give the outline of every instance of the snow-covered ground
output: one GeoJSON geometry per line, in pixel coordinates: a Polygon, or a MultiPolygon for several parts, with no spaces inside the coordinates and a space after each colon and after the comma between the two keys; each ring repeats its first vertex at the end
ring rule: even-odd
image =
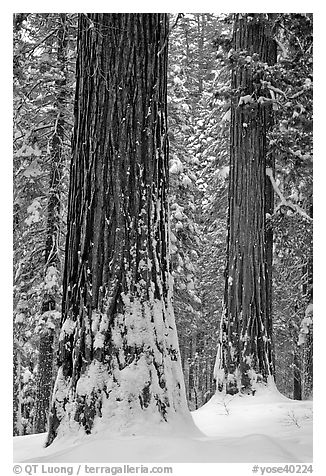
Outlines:
{"type": "Polygon", "coordinates": [[[14,462],[75,463],[80,462],[99,463],[103,462],[110,463],[151,463],[155,462],[186,463],[194,462],[201,463],[231,463],[260,462],[305,463],[312,462],[312,401],[294,401],[282,396],[274,387],[258,390],[255,396],[215,396],[205,405],[192,413],[193,420],[201,432],[196,433],[190,429],[188,435],[175,428],[170,432],[165,429],[162,434],[148,430],[130,436],[112,435],[108,431],[80,438],[65,437],[46,448],[42,446],[45,440],[45,434],[18,437],[14,438],[14,462]]]}

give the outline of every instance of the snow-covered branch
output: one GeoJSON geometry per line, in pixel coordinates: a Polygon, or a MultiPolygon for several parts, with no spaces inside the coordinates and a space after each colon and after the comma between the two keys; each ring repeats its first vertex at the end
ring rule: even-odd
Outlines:
{"type": "Polygon", "coordinates": [[[296,212],[305,218],[310,221],[312,221],[312,219],[300,206],[285,198],[278,186],[273,175],[273,173],[272,169],[268,167],[267,169],[266,167],[266,174],[270,179],[272,185],[275,192],[279,197],[281,201],[276,208],[278,209],[281,206],[285,206],[289,207],[296,212]]]}
{"type": "Polygon", "coordinates": [[[285,60],[288,56],[288,53],[285,45],[275,36],[274,35],[274,40],[275,40],[277,44],[280,48],[282,52],[283,57],[285,60]]]}
{"type": "Polygon", "coordinates": [[[305,311],[305,313],[304,317],[301,322],[300,332],[299,335],[298,344],[299,346],[305,343],[310,330],[313,323],[313,304],[309,303],[305,311]]]}
{"type": "Polygon", "coordinates": [[[276,87],[272,85],[270,81],[261,80],[262,87],[264,87],[268,89],[270,93],[272,98],[274,99],[276,94],[283,96],[285,100],[291,100],[295,99],[303,94],[309,89],[311,89],[312,85],[312,81],[308,78],[307,77],[303,85],[303,88],[298,91],[291,96],[290,96],[285,92],[279,88],[276,87]]]}

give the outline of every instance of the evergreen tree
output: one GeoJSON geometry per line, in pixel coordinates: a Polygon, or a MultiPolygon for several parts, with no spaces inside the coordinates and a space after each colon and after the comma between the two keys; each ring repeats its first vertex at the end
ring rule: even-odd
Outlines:
{"type": "Polygon", "coordinates": [[[172,251],[171,260],[174,282],[174,306],[189,408],[194,409],[202,405],[214,392],[212,373],[215,359],[217,320],[215,311],[218,304],[218,287],[212,292],[213,284],[220,279],[218,273],[209,272],[218,268],[219,256],[207,225],[209,213],[206,206],[210,199],[208,189],[213,190],[216,182],[213,178],[222,147],[218,135],[221,113],[213,97],[219,67],[216,63],[216,51],[213,41],[221,26],[218,16],[211,14],[185,14],[176,22],[172,17],[171,45],[169,51],[169,83],[168,81],[170,156],[170,191],[171,209],[172,251]],[[206,282],[210,283],[208,292],[203,291],[206,282]]]}
{"type": "Polygon", "coordinates": [[[40,331],[40,337],[38,357],[38,365],[34,429],[34,433],[45,432],[47,425],[47,420],[53,384],[54,348],[56,326],[50,325],[54,315],[58,314],[58,290],[60,267],[60,252],[59,248],[60,240],[61,216],[60,212],[62,189],[62,180],[65,161],[65,149],[64,144],[66,128],[65,124],[66,114],[66,104],[69,98],[67,88],[68,75],[67,71],[68,65],[67,57],[68,49],[68,35],[67,14],[60,14],[57,38],[57,61],[61,75],[55,81],[55,90],[56,96],[54,104],[57,112],[51,144],[51,151],[48,200],[46,212],[47,216],[45,254],[45,288],[42,298],[41,311],[42,327],[40,331]]]}
{"type": "Polygon", "coordinates": [[[172,306],[169,255],[168,165],[168,144],[166,132],[166,103],[168,20],[166,14],[88,14],[79,17],[75,120],[68,209],[68,227],[63,284],[62,326],[59,343],[59,367],[51,409],[47,445],[65,428],[65,422],[91,432],[96,423],[112,429],[132,428],[147,421],[170,421],[177,413],[186,414],[185,394],[172,306]]]}
{"type": "Polygon", "coordinates": [[[267,159],[267,132],[271,124],[272,107],[270,103],[263,100],[263,63],[272,64],[276,63],[276,44],[269,29],[268,18],[263,14],[237,14],[234,22],[233,45],[234,65],[232,72],[232,85],[233,94],[231,110],[230,163],[227,262],[225,281],[224,314],[222,320],[220,341],[215,370],[215,375],[219,389],[231,394],[239,392],[254,392],[256,381],[266,381],[274,372],[271,314],[271,243],[266,226],[266,213],[270,211],[272,203],[272,189],[266,175],[267,159]]]}
{"type": "Polygon", "coordinates": [[[67,169],[66,164],[70,136],[71,96],[72,82],[71,65],[74,54],[73,50],[72,29],[74,25],[74,16],[69,14],[16,14],[14,24],[14,233],[14,399],[21,404],[14,406],[15,432],[18,424],[22,432],[44,431],[51,390],[53,386],[52,372],[53,362],[53,343],[58,335],[58,322],[61,294],[61,263],[63,251],[63,235],[65,223],[67,169]],[[22,418],[15,418],[19,413],[22,418]]]}

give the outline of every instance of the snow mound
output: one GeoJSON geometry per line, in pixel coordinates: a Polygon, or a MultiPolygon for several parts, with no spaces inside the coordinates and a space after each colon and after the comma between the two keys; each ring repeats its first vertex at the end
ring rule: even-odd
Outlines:
{"type": "Polygon", "coordinates": [[[187,430],[183,419],[170,425],[144,425],[143,431],[132,435],[112,434],[109,429],[89,436],[75,437],[69,436],[59,439],[47,448],[43,447],[46,435],[42,434],[14,438],[14,461],[19,462],[47,462],[130,463],[151,463],[156,462],[185,463],[227,463],[268,462],[307,463],[312,461],[312,401],[294,401],[283,396],[272,386],[257,389],[255,396],[217,394],[205,405],[192,413],[193,420],[199,430],[194,432],[192,424],[187,430]]]}

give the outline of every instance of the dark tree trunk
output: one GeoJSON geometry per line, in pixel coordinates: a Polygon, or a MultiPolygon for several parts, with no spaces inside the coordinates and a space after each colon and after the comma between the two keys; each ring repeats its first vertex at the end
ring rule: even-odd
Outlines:
{"type": "Polygon", "coordinates": [[[75,123],[68,210],[68,224],[63,291],[62,327],[59,343],[59,368],[51,410],[48,444],[57,436],[61,421],[70,422],[90,433],[95,424],[115,430],[130,428],[139,420],[144,424],[144,418],[168,422],[179,410],[187,416],[185,394],[172,306],[169,257],[168,162],[168,148],[166,122],[167,41],[168,23],[167,14],[90,14],[80,16],[78,34],[77,78],[75,105],[75,123]]]}
{"type": "Polygon", "coordinates": [[[313,328],[310,324],[309,332],[306,338],[306,341],[304,349],[304,373],[303,377],[304,385],[303,398],[306,399],[312,398],[313,392],[313,328]]]}
{"type": "Polygon", "coordinates": [[[302,382],[301,361],[302,357],[301,356],[302,354],[298,348],[297,347],[294,349],[293,356],[293,398],[296,400],[302,400],[302,382]]]}
{"type": "MultiPolygon", "coordinates": [[[[311,398],[313,393],[313,326],[312,322],[309,326],[309,331],[306,337],[303,350],[303,399],[311,398]]],[[[312,305],[313,301],[313,260],[311,255],[303,268],[303,274],[305,278],[303,288],[303,297],[306,301],[306,305],[312,305]]],[[[310,207],[310,216],[312,216],[312,207],[310,207]]],[[[312,318],[312,312],[311,315],[312,318]]]]}
{"type": "Polygon", "coordinates": [[[203,86],[204,66],[203,68],[204,56],[203,52],[204,48],[204,34],[206,19],[204,14],[196,14],[197,27],[197,31],[198,37],[197,36],[198,56],[198,95],[200,96],[203,91],[203,86]]]}
{"type": "Polygon", "coordinates": [[[15,346],[13,358],[14,369],[13,388],[13,407],[14,425],[13,432],[14,436],[23,436],[22,412],[22,408],[23,404],[22,399],[22,379],[21,375],[22,371],[21,366],[21,350],[20,346],[18,342],[14,342],[15,346]]]}
{"type": "MultiPolygon", "coordinates": [[[[66,90],[67,76],[67,45],[68,41],[67,32],[66,14],[60,14],[59,19],[60,23],[57,36],[57,59],[62,78],[56,79],[55,86],[57,91],[56,104],[56,117],[51,147],[51,166],[49,182],[49,194],[47,210],[47,231],[45,251],[45,281],[53,272],[59,277],[59,261],[58,250],[60,227],[60,202],[62,175],[64,162],[63,153],[63,145],[65,129],[65,111],[67,96],[66,90]]],[[[39,345],[38,372],[36,394],[36,402],[34,422],[34,432],[38,433],[46,431],[53,381],[53,351],[55,331],[52,312],[56,310],[59,292],[57,284],[53,281],[53,287],[46,282],[41,311],[42,317],[42,327],[39,345]]]]}
{"type": "Polygon", "coordinates": [[[39,344],[38,373],[37,378],[37,382],[35,404],[34,433],[41,433],[46,431],[47,425],[50,401],[53,383],[53,351],[54,337],[53,332],[48,332],[41,336],[39,344]]]}
{"type": "Polygon", "coordinates": [[[272,119],[272,108],[270,104],[258,101],[260,96],[266,96],[266,90],[262,92],[260,80],[263,76],[256,71],[255,62],[257,60],[272,64],[276,62],[276,45],[268,30],[268,22],[264,15],[253,14],[251,15],[236,15],[233,38],[233,47],[236,54],[248,56],[246,61],[236,58],[232,73],[232,87],[235,94],[232,101],[231,114],[229,204],[226,277],[224,302],[225,310],[222,319],[220,343],[215,369],[215,376],[219,390],[225,389],[227,393],[253,392],[257,381],[267,381],[269,376],[273,374],[273,360],[271,302],[272,231],[266,227],[266,213],[271,213],[273,206],[273,198],[272,189],[266,176],[266,166],[273,167],[272,161],[266,159],[267,147],[266,135],[272,119]],[[247,60],[250,55],[252,63],[247,60]]]}

